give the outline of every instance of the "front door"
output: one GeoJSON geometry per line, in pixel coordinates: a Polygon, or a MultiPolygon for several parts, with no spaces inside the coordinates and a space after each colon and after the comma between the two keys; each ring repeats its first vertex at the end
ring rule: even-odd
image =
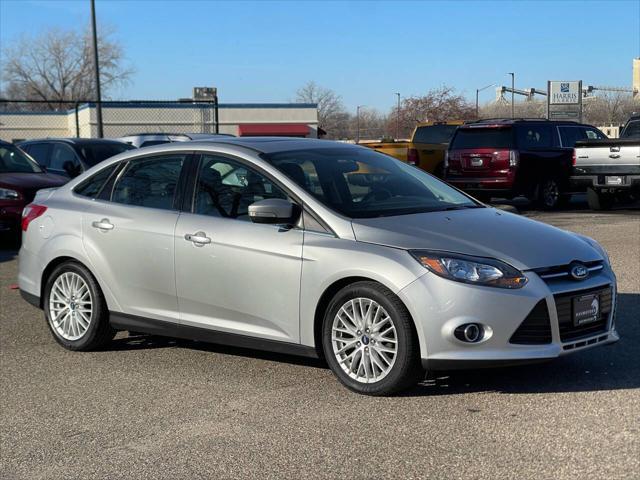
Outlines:
{"type": "Polygon", "coordinates": [[[106,200],[97,200],[91,203],[83,214],[83,242],[90,259],[102,277],[102,284],[107,286],[119,303],[122,312],[148,318],[178,322],[178,311],[175,286],[174,255],[174,230],[179,216],[177,195],[180,173],[188,154],[176,153],[131,160],[121,173],[106,200]]]}
{"type": "Polygon", "coordinates": [[[258,337],[297,343],[299,339],[299,297],[303,235],[302,230],[273,225],[253,224],[248,217],[248,206],[255,201],[267,198],[288,198],[285,193],[264,176],[241,162],[227,157],[206,154],[200,157],[191,213],[183,213],[178,220],[175,232],[176,262],[176,283],[180,312],[181,324],[258,337]]]}

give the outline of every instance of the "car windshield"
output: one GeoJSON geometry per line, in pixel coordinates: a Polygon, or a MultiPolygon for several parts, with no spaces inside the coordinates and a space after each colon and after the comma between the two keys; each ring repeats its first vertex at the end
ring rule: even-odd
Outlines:
{"type": "Polygon", "coordinates": [[[453,149],[495,148],[511,148],[513,143],[512,132],[511,128],[498,128],[494,127],[484,128],[470,127],[472,128],[459,128],[452,142],[451,147],[453,149]]]}
{"type": "Polygon", "coordinates": [[[34,160],[33,160],[18,148],[12,145],[6,144],[0,144],[0,173],[42,173],[43,171],[34,160]]]}
{"type": "Polygon", "coordinates": [[[364,148],[321,148],[275,153],[262,156],[268,161],[328,207],[350,218],[365,218],[469,208],[478,208],[482,206],[465,195],[432,176],[414,167],[401,162],[389,156],[364,148]]]}
{"type": "Polygon", "coordinates": [[[434,125],[432,126],[423,126],[417,128],[412,141],[416,143],[439,144],[444,144],[449,143],[457,128],[457,125],[434,125]]]}
{"type": "Polygon", "coordinates": [[[107,159],[116,155],[135,148],[131,145],[124,143],[96,143],[83,145],[81,149],[84,157],[89,165],[93,166],[107,159]]]}

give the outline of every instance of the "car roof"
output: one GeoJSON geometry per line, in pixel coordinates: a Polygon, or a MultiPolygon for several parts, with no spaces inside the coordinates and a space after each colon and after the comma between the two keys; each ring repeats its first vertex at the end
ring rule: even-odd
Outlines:
{"type": "Polygon", "coordinates": [[[565,120],[566,121],[558,120],[549,120],[542,118],[490,118],[488,119],[482,119],[466,123],[459,128],[477,128],[494,126],[499,125],[509,126],[509,125],[532,124],[565,125],[592,127],[589,125],[573,121],[565,120]]]}
{"type": "Polygon", "coordinates": [[[310,138],[288,137],[265,137],[220,137],[191,141],[186,144],[183,142],[175,142],[154,146],[145,147],[144,150],[149,152],[158,153],[171,150],[179,150],[205,148],[219,146],[223,147],[228,146],[233,146],[238,147],[258,153],[263,153],[267,154],[279,152],[301,150],[328,148],[341,148],[364,149],[371,151],[365,147],[356,145],[328,140],[310,138]]]}
{"type": "Polygon", "coordinates": [[[18,145],[25,145],[33,143],[60,142],[75,145],[102,144],[123,144],[124,142],[115,139],[83,138],[67,138],[61,137],[59,138],[53,137],[49,138],[31,139],[23,141],[18,143],[18,145]]]}

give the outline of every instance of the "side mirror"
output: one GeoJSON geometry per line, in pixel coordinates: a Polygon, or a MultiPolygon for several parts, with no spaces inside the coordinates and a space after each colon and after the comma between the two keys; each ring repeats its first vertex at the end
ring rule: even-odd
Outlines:
{"type": "Polygon", "coordinates": [[[281,199],[265,199],[252,203],[248,208],[248,214],[253,223],[270,224],[285,224],[290,225],[294,224],[300,213],[299,207],[287,200],[281,199]]]}

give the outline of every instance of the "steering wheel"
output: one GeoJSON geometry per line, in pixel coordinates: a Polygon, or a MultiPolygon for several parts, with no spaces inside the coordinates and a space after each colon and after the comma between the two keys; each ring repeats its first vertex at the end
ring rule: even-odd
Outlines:
{"type": "Polygon", "coordinates": [[[378,188],[380,189],[373,190],[368,193],[362,198],[361,202],[366,203],[372,200],[386,200],[392,197],[394,195],[390,191],[384,188],[378,188]]]}

